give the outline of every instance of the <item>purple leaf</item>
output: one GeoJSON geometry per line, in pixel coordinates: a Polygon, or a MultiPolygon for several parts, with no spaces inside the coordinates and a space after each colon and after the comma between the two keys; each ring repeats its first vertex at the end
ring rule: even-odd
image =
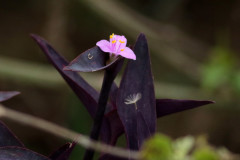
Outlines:
{"type": "Polygon", "coordinates": [[[116,144],[118,137],[124,133],[124,131],[122,123],[117,112],[116,103],[118,88],[118,87],[114,82],[111,88],[110,95],[110,101],[113,107],[111,108],[106,108],[106,112],[105,117],[102,128],[100,129],[106,134],[102,134],[101,136],[101,140],[106,143],[114,146],[116,144]]]}
{"type": "Polygon", "coordinates": [[[102,70],[109,67],[110,66],[118,60],[119,58],[116,59],[110,63],[106,65],[106,61],[108,57],[108,54],[104,53],[99,47],[96,46],[84,52],[74,59],[68,66],[64,67],[64,70],[78,71],[81,72],[92,72],[102,70]]]}
{"type": "Polygon", "coordinates": [[[101,139],[104,142],[113,145],[115,145],[117,141],[118,137],[124,133],[124,129],[121,121],[118,114],[116,109],[110,112],[105,115],[105,119],[102,128],[101,127],[102,132],[105,132],[105,134],[102,134],[101,139]]]}
{"type": "MultiPolygon", "coordinates": [[[[184,100],[164,99],[156,99],[156,105],[157,117],[159,118],[163,116],[179,112],[186,110],[195,108],[201,106],[209,104],[214,103],[213,101],[204,101],[188,100],[184,100]]],[[[124,133],[123,125],[122,124],[117,113],[116,114],[117,110],[113,110],[113,111],[109,113],[106,115],[108,123],[108,127],[111,132],[111,133],[107,134],[109,135],[108,139],[106,136],[104,141],[107,142],[111,142],[110,144],[114,145],[117,140],[118,137],[124,133]]],[[[144,125],[145,121],[143,124],[144,125]]]]}
{"type": "Polygon", "coordinates": [[[12,133],[4,123],[0,121],[0,147],[11,146],[15,146],[24,147],[24,146],[20,140],[12,133]]]}
{"type": "Polygon", "coordinates": [[[13,147],[1,147],[0,150],[0,159],[3,160],[50,160],[50,159],[44,156],[27,149],[19,147],[15,147],[15,146],[13,147]]]}
{"type": "Polygon", "coordinates": [[[68,160],[70,156],[70,155],[72,152],[76,144],[77,143],[68,143],[62,146],[50,155],[49,158],[52,160],[68,160]]]}
{"type": "Polygon", "coordinates": [[[142,141],[148,137],[155,132],[156,128],[156,106],[154,90],[150,59],[148,48],[147,41],[144,35],[140,34],[138,38],[134,47],[134,52],[136,55],[136,61],[129,61],[123,76],[119,89],[117,100],[117,107],[119,116],[124,127],[128,143],[130,149],[137,150],[140,148],[139,144],[139,139],[142,141]],[[138,133],[137,126],[140,126],[142,122],[137,113],[137,111],[141,113],[146,123],[145,127],[140,129],[145,133],[138,133]],[[135,98],[141,96],[141,97],[136,103],[128,104],[125,103],[127,99],[135,98]]]}
{"type": "Polygon", "coordinates": [[[34,40],[35,40],[47,57],[48,59],[54,66],[62,76],[75,93],[86,107],[91,116],[94,117],[95,112],[97,107],[97,103],[99,95],[99,93],[93,88],[81,77],[76,73],[71,71],[65,71],[64,72],[63,67],[68,65],[68,62],[53,49],[45,40],[40,37],[36,35],[31,35],[34,40]]]}
{"type": "Polygon", "coordinates": [[[17,91],[0,91],[0,102],[2,102],[11,98],[21,93],[17,91]]]}
{"type": "Polygon", "coordinates": [[[137,125],[138,141],[138,146],[141,146],[146,138],[147,136],[148,138],[150,134],[151,135],[150,131],[146,122],[141,112],[137,112],[137,121],[138,119],[137,125]]]}
{"type": "Polygon", "coordinates": [[[165,99],[157,99],[156,101],[157,117],[160,117],[174,113],[179,112],[186,110],[192,109],[197,107],[213,103],[216,103],[212,101],[206,101],[188,100],[183,100],[165,99]]]}
{"type": "MultiPolygon", "coordinates": [[[[35,40],[47,57],[48,59],[54,66],[65,80],[79,98],[86,107],[91,116],[94,117],[96,111],[98,98],[99,98],[99,93],[93,88],[78,74],[74,72],[70,71],[65,71],[64,72],[63,67],[68,65],[68,62],[58,53],[42,38],[36,35],[31,35],[34,40],[35,40]]],[[[101,136],[105,137],[106,134],[112,132],[109,130],[105,130],[101,132],[101,136]]],[[[113,107],[109,106],[106,107],[111,111],[113,107]]],[[[107,123],[105,119],[103,123],[107,123]]]]}

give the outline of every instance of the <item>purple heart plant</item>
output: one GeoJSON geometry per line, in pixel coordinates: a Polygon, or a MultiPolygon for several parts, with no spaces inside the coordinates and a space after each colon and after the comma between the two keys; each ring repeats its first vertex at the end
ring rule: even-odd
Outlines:
{"type": "MultiPolygon", "coordinates": [[[[104,143],[110,145],[115,146],[118,139],[123,133],[126,137],[127,145],[128,150],[139,150],[144,141],[156,133],[156,122],[157,118],[174,113],[194,108],[200,106],[212,103],[212,101],[182,100],[164,99],[156,99],[154,90],[154,86],[149,51],[147,41],[144,34],[139,35],[133,48],[127,47],[127,39],[123,36],[111,34],[109,41],[103,40],[96,43],[96,46],[85,51],[69,63],[46,41],[42,38],[36,35],[31,36],[37,43],[48,59],[58,71],[86,108],[93,120],[93,124],[90,136],[91,140],[99,140],[104,143]],[[104,77],[102,87],[100,93],[85,81],[77,72],[94,72],[94,71],[104,70],[104,77]],[[119,86],[113,81],[121,70],[125,60],[127,60],[127,65],[125,69],[119,86]]],[[[31,159],[42,160],[48,159],[57,160],[67,160],[73,148],[75,143],[69,143],[61,147],[47,158],[27,149],[23,145],[6,127],[3,123],[0,123],[0,159],[12,160],[20,157],[15,156],[22,155],[20,160],[33,158],[31,159]]],[[[0,92],[0,102],[10,98],[19,93],[17,92],[0,92]]],[[[102,153],[98,159],[101,160],[117,160],[124,159],[111,155],[102,153]]],[[[94,150],[87,149],[84,156],[84,160],[93,160],[94,150]]]]}
{"type": "MultiPolygon", "coordinates": [[[[139,35],[133,48],[126,47],[127,39],[123,36],[111,34],[109,42],[106,40],[102,40],[96,43],[96,46],[82,53],[71,62],[69,63],[43,39],[36,35],[32,35],[33,38],[37,43],[50,61],[55,67],[66,81],[82,102],[90,114],[94,121],[90,137],[95,140],[98,140],[99,136],[101,141],[107,144],[115,145],[119,136],[125,134],[127,141],[127,147],[132,150],[139,150],[144,141],[156,132],[156,122],[157,118],[174,113],[194,108],[200,106],[212,103],[212,101],[182,100],[164,99],[156,99],[154,90],[154,86],[149,51],[147,41],[144,34],[139,35]],[[91,86],[78,74],[75,72],[89,72],[98,71],[101,70],[105,70],[104,78],[100,94],[91,86]],[[122,67],[125,59],[129,59],[119,86],[114,83],[115,78],[122,67]]],[[[87,150],[84,156],[85,160],[92,159],[94,152],[93,150],[87,150]]],[[[120,159],[103,153],[99,158],[99,160],[120,159]]]]}

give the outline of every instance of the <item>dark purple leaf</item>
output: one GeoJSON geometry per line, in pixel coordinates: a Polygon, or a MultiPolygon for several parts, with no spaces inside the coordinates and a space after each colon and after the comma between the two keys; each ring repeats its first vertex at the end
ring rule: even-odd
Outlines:
{"type": "MultiPolygon", "coordinates": [[[[37,43],[45,54],[48,59],[54,66],[72,89],[86,107],[91,116],[94,117],[96,111],[98,98],[99,98],[99,93],[93,88],[80,76],[75,72],[69,71],[65,71],[64,72],[63,67],[68,65],[68,62],[48,44],[49,43],[42,38],[36,35],[31,35],[32,37],[37,43]]],[[[101,132],[102,137],[103,136],[108,132],[111,132],[106,130],[101,132]]],[[[107,106],[110,110],[114,107],[108,106],[107,106]]]]}
{"type": "Polygon", "coordinates": [[[48,157],[52,160],[68,160],[70,156],[70,155],[72,152],[76,144],[77,143],[68,143],[62,146],[48,157]]]}
{"type": "MultiPolygon", "coordinates": [[[[186,110],[195,108],[200,106],[210,104],[215,102],[211,101],[205,101],[187,100],[183,100],[165,99],[156,99],[156,103],[157,117],[159,118],[163,116],[186,110]]],[[[110,130],[111,132],[107,134],[105,134],[105,136],[103,139],[103,141],[113,145],[115,145],[116,142],[119,136],[121,136],[124,132],[123,126],[121,122],[117,113],[116,114],[117,110],[115,110],[106,115],[108,124],[108,129],[102,128],[104,130],[110,130]]],[[[105,159],[102,159],[108,157],[113,158],[111,157],[113,156],[104,154],[100,159],[103,160],[105,159]]],[[[145,121],[144,123],[141,123],[144,125],[145,121]]]]}
{"type": "Polygon", "coordinates": [[[97,107],[97,100],[98,102],[99,93],[93,88],[80,76],[75,72],[69,71],[65,71],[64,72],[63,67],[68,65],[68,62],[53,49],[45,40],[40,37],[36,35],[31,35],[34,40],[35,40],[47,57],[48,59],[54,66],[66,81],[82,102],[86,107],[91,116],[94,117],[95,112],[97,107]]]}
{"type": "Polygon", "coordinates": [[[137,121],[138,119],[137,125],[138,141],[138,146],[141,146],[145,140],[147,136],[148,138],[151,134],[147,124],[141,112],[137,112],[137,121]]]}
{"type": "Polygon", "coordinates": [[[24,147],[24,146],[20,140],[12,133],[4,123],[0,121],[0,147],[11,146],[15,146],[24,147]]]}
{"type": "Polygon", "coordinates": [[[131,60],[129,61],[123,76],[119,89],[117,100],[117,107],[119,116],[124,127],[128,143],[130,149],[138,150],[140,147],[138,141],[139,138],[142,140],[147,138],[156,131],[156,105],[155,98],[153,80],[149,52],[146,38],[142,33],[138,38],[134,47],[134,52],[136,55],[136,61],[131,60]],[[137,94],[141,94],[141,99],[136,102],[137,106],[137,109],[135,109],[135,104],[125,104],[126,99],[130,96],[133,96],[137,94]],[[137,115],[137,111],[141,113],[146,123],[145,128],[140,128],[144,133],[138,133],[137,125],[138,126],[142,124],[136,124],[142,122],[137,115]],[[140,138],[140,136],[145,136],[143,137],[140,138]]]}
{"type": "Polygon", "coordinates": [[[156,101],[157,117],[160,117],[174,113],[179,112],[186,110],[192,109],[197,107],[209,104],[214,103],[213,101],[206,101],[188,100],[183,100],[165,99],[157,99],[156,101]]]}
{"type": "Polygon", "coordinates": [[[119,58],[116,59],[110,63],[106,65],[106,62],[109,56],[108,57],[108,53],[103,52],[99,47],[96,46],[84,52],[74,59],[68,66],[64,67],[64,70],[68,70],[80,72],[92,72],[102,70],[109,67],[110,66],[118,60],[119,58]]]}
{"type": "Polygon", "coordinates": [[[0,91],[0,102],[2,102],[11,98],[21,93],[17,91],[0,91]]]}
{"type": "Polygon", "coordinates": [[[116,109],[110,112],[106,115],[105,116],[105,123],[103,123],[102,129],[101,127],[102,132],[105,132],[105,134],[102,134],[101,139],[104,142],[108,144],[115,145],[117,141],[118,137],[124,133],[124,129],[121,121],[118,114],[116,109]]]}
{"type": "MultiPolygon", "coordinates": [[[[188,100],[184,100],[164,99],[156,99],[156,103],[157,117],[159,118],[163,116],[179,112],[186,110],[195,108],[201,106],[209,104],[214,103],[213,101],[204,101],[188,100]]],[[[107,118],[108,130],[112,132],[108,134],[110,136],[108,137],[105,137],[103,141],[108,143],[114,145],[117,139],[124,131],[123,126],[121,122],[117,113],[116,114],[117,110],[113,110],[113,111],[109,113],[106,115],[104,116],[107,118]]],[[[106,136],[107,136],[107,134],[105,135],[106,136]]]]}
{"type": "Polygon", "coordinates": [[[0,160],[50,160],[50,159],[44,156],[27,149],[19,147],[1,147],[0,150],[0,160]]]}

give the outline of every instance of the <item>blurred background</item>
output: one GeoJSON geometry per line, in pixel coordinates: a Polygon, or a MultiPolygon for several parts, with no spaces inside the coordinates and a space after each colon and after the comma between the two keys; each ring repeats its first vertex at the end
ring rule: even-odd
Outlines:
{"type": "MultiPolygon", "coordinates": [[[[111,33],[125,35],[128,39],[128,44],[133,45],[139,33],[144,33],[147,37],[151,54],[156,96],[158,98],[213,100],[216,104],[210,105],[164,117],[158,120],[158,131],[174,138],[190,135],[206,135],[212,144],[219,147],[224,146],[233,152],[240,153],[240,129],[239,125],[240,119],[240,67],[238,62],[240,50],[240,1],[234,0],[204,0],[200,1],[182,0],[121,0],[103,0],[99,1],[93,0],[9,0],[0,0],[0,90],[5,91],[16,90],[22,92],[18,97],[4,103],[8,107],[40,117],[84,134],[88,134],[92,125],[92,121],[81,103],[47,60],[43,53],[30,37],[29,33],[34,33],[43,37],[69,61],[82,52],[95,45],[97,41],[108,38],[111,33]]],[[[67,141],[44,132],[9,121],[3,120],[30,149],[47,155],[67,141]]],[[[99,72],[95,73],[80,74],[99,91],[101,83],[98,79],[102,79],[104,73],[99,72]]],[[[77,147],[71,159],[76,159],[83,156],[84,148],[77,147]]],[[[124,135],[119,140],[119,145],[124,145],[124,135]]],[[[119,83],[121,76],[117,76],[117,83],[119,83]]]]}

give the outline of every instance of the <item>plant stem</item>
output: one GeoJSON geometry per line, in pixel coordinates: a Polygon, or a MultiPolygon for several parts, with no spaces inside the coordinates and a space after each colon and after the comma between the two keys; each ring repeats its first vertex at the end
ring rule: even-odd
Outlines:
{"type": "Polygon", "coordinates": [[[83,147],[93,149],[97,151],[102,152],[120,157],[125,158],[139,159],[141,157],[140,156],[139,152],[135,151],[126,150],[121,148],[115,147],[98,142],[90,139],[86,136],[80,134],[57,125],[42,119],[23,113],[12,110],[5,107],[1,104],[0,105],[0,117],[4,117],[11,120],[30,126],[36,128],[40,129],[60,137],[74,141],[83,147]]]}
{"type": "MultiPolygon", "coordinates": [[[[94,140],[98,140],[100,133],[102,123],[104,116],[105,111],[108,99],[110,90],[113,82],[115,78],[115,77],[110,71],[106,70],[105,69],[105,74],[102,87],[101,89],[100,96],[98,102],[98,107],[96,113],[95,112],[94,123],[91,131],[90,138],[94,140]]],[[[88,149],[87,149],[84,156],[84,160],[92,160],[94,155],[94,150],[88,149]]]]}

